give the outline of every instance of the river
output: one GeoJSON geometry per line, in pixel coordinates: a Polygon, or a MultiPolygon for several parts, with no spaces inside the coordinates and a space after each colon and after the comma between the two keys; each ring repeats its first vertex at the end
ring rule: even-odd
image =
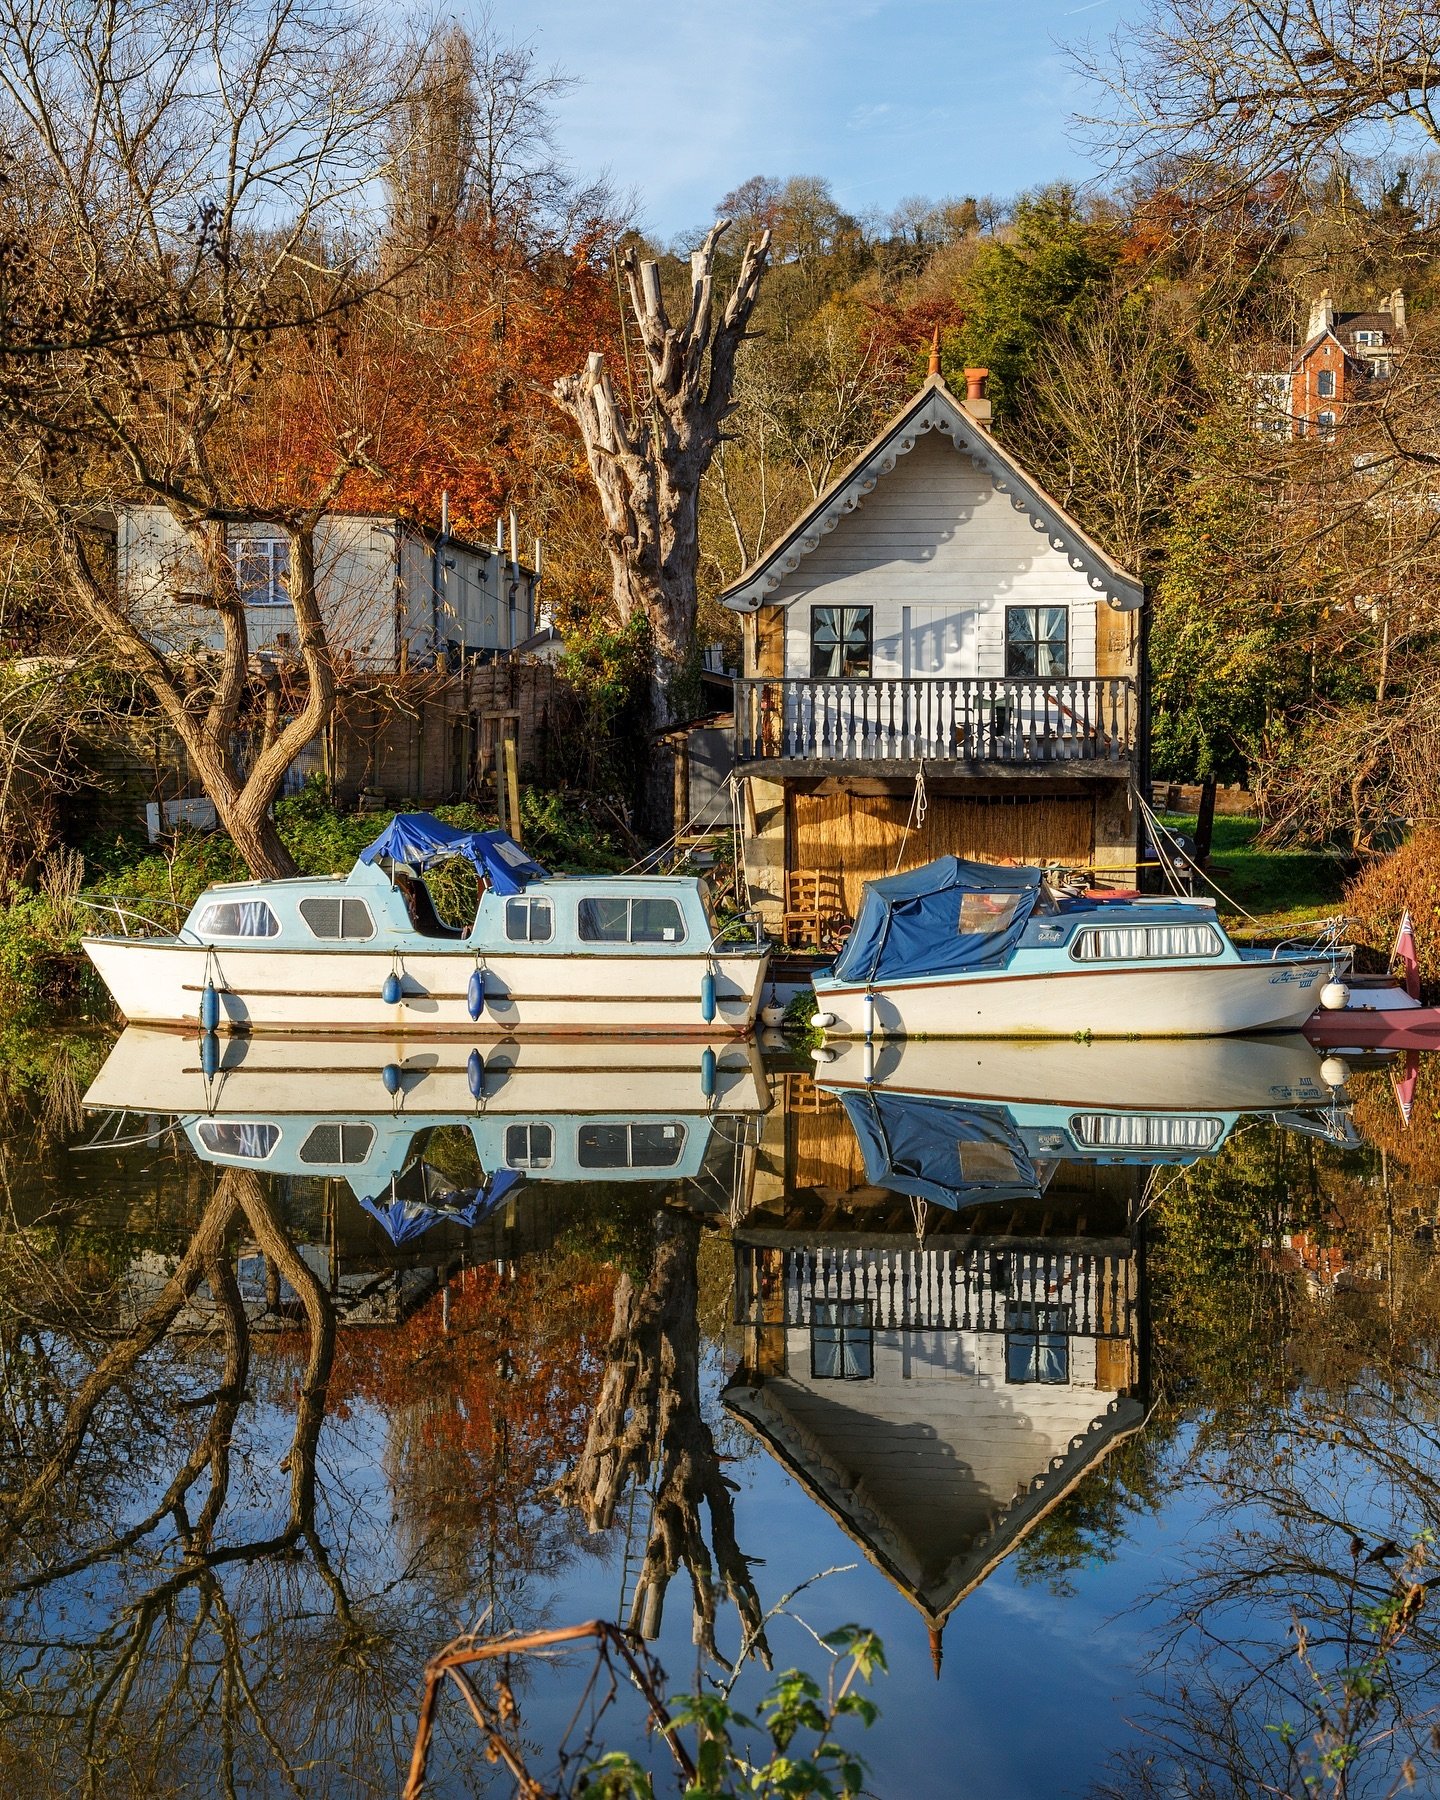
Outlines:
{"type": "MultiPolygon", "coordinates": [[[[494,1046],[479,1063],[451,1045],[228,1044],[216,1069],[186,1039],[61,1025],[8,1043],[0,1096],[4,1655],[0,1771],[25,1796],[399,1795],[411,1760],[424,1666],[448,1643],[601,1620],[635,1627],[664,1694],[725,1691],[752,1718],[777,1670],[830,1671],[825,1637],[854,1622],[879,1635],[888,1667],[867,1686],[879,1718],[840,1727],[869,1765],[868,1791],[900,1800],[1387,1792],[1407,1765],[1419,1792],[1438,1792],[1436,1541],[1440,1525],[1440,1088],[1436,1071],[1395,1060],[1327,1067],[1298,1040],[1256,1045],[923,1046],[878,1068],[738,1046],[494,1046]]],[[[617,1654],[614,1698],[591,1638],[549,1656],[511,1655],[477,1669],[474,1691],[542,1786],[569,1782],[601,1750],[629,1750],[672,1792],[672,1767],[617,1654]]],[[[515,1792],[455,1687],[441,1690],[425,1792],[442,1796],[515,1792]]]]}

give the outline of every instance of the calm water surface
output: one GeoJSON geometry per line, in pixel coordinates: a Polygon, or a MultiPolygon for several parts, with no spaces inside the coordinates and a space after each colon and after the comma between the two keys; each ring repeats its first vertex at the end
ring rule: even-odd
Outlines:
{"type": "MultiPolygon", "coordinates": [[[[751,1708],[776,1667],[827,1667],[816,1637],[858,1620],[884,1639],[879,1723],[855,1735],[880,1796],[1232,1795],[1333,1790],[1338,1744],[1350,1795],[1388,1792],[1408,1760],[1415,1792],[1439,1792],[1434,1532],[1440,1529],[1440,1272],[1434,1265],[1440,1146],[1434,1071],[1354,1059],[1344,1081],[1304,1045],[922,1046],[824,1063],[749,1048],[497,1046],[477,1069],[464,1045],[231,1044],[209,1072],[192,1041],[60,1030],[10,1043],[3,1080],[0,1352],[5,1612],[0,1775],[23,1795],[397,1795],[405,1781],[424,1663],[461,1631],[523,1632],[603,1618],[641,1631],[670,1691],[728,1681],[751,1708]]],[[[502,1665],[534,1773],[576,1775],[590,1740],[669,1771],[630,1693],[603,1710],[589,1651],[502,1665]]],[[[429,1793],[513,1793],[454,1692],[441,1701],[429,1793]]]]}

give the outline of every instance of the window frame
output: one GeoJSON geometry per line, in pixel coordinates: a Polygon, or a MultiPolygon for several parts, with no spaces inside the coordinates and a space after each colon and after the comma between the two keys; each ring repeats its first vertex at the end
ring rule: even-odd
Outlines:
{"type": "Polygon", "coordinates": [[[870,680],[873,671],[875,643],[875,609],[872,604],[850,607],[821,604],[810,607],[810,679],[820,681],[870,680]],[[865,647],[863,668],[849,666],[851,659],[846,648],[850,635],[846,622],[846,615],[854,615],[858,624],[863,617],[865,647]],[[834,644],[822,647],[816,641],[822,615],[835,615],[835,621],[828,627],[834,634],[834,644]],[[823,671],[816,666],[823,652],[833,660],[837,655],[840,663],[839,671],[823,671]]]}
{"type": "Polygon", "coordinates": [[[311,1166],[358,1167],[368,1161],[377,1140],[376,1128],[366,1121],[330,1118],[317,1120],[298,1147],[297,1158],[302,1165],[311,1166]],[[319,1132],[334,1128],[339,1134],[339,1156],[330,1158],[308,1157],[306,1153],[312,1141],[319,1132]],[[365,1146],[362,1154],[348,1157],[345,1153],[346,1135],[349,1131],[365,1133],[365,1146]]]}
{"type": "Polygon", "coordinates": [[[355,896],[309,895],[299,901],[297,907],[300,918],[316,942],[368,942],[375,938],[377,931],[374,913],[366,901],[355,896]],[[317,930],[306,913],[305,908],[315,904],[333,904],[339,902],[339,930],[334,934],[326,934],[317,930]],[[363,933],[349,933],[345,928],[346,907],[359,907],[364,913],[370,929],[363,933]]]}
{"type": "Polygon", "coordinates": [[[599,1175],[606,1171],[673,1170],[683,1157],[688,1137],[684,1124],[677,1119],[627,1121],[617,1120],[592,1120],[581,1123],[576,1132],[576,1162],[578,1168],[599,1175]],[[636,1161],[635,1133],[657,1124],[671,1133],[674,1140],[674,1155],[666,1161],[636,1161]],[[585,1151],[586,1132],[611,1131],[624,1132],[625,1158],[623,1162],[588,1160],[585,1151]]]}
{"type": "Polygon", "coordinates": [[[290,546],[288,538],[271,534],[262,536],[258,534],[235,535],[227,547],[242,605],[263,609],[291,605],[288,583],[290,574],[290,546]],[[263,584],[245,585],[242,574],[242,566],[246,560],[258,562],[263,556],[266,572],[263,584]]]}
{"type": "Polygon", "coordinates": [[[1328,368],[1317,371],[1316,386],[1317,399],[1332,399],[1336,397],[1336,380],[1334,370],[1328,368]]]}
{"type": "Polygon", "coordinates": [[[270,1161],[283,1140],[284,1129],[271,1120],[231,1120],[212,1118],[197,1120],[197,1134],[205,1148],[211,1155],[229,1157],[251,1163],[262,1163],[270,1161]],[[250,1156],[242,1151],[219,1146],[211,1141],[211,1134],[227,1125],[257,1128],[272,1134],[268,1147],[261,1156],[250,1156]]]}
{"type": "Polygon", "coordinates": [[[1076,930],[1070,942],[1068,954],[1070,961],[1092,967],[1118,966],[1136,962],[1158,962],[1171,960],[1177,955],[1199,961],[1212,961],[1225,955],[1225,945],[1217,926],[1209,921],[1198,925],[1165,925],[1149,922],[1137,925],[1088,925],[1076,930]],[[1214,948],[1208,951],[1152,953],[1146,952],[1138,957],[1133,955],[1085,956],[1081,954],[1082,944],[1088,939],[1099,937],[1106,933],[1142,931],[1148,933],[1175,929],[1208,932],[1214,948]]]}
{"type": "Polygon", "coordinates": [[[875,1360],[874,1349],[875,1329],[873,1304],[869,1298],[836,1299],[821,1297],[812,1299],[809,1327],[810,1361],[810,1376],[813,1381],[857,1382],[875,1380],[875,1360]],[[816,1353],[820,1331],[835,1332],[834,1346],[840,1366],[839,1373],[819,1370],[816,1353]],[[853,1342],[863,1343],[868,1365],[862,1373],[847,1373],[844,1368],[846,1348],[853,1342]],[[863,1323],[839,1317],[823,1321],[818,1316],[822,1308],[837,1312],[844,1307],[863,1312],[863,1323]]]}
{"type": "Polygon", "coordinates": [[[1070,1386],[1072,1377],[1071,1338],[1071,1309],[1067,1303],[1028,1299],[1007,1299],[1005,1309],[1004,1351],[1005,1355],[1005,1385],[1070,1386]],[[1040,1373],[1042,1345],[1051,1351],[1058,1339],[1063,1357],[1063,1374],[1051,1376],[1040,1373]],[[1030,1374],[1014,1374],[1013,1352],[1020,1347],[1030,1351],[1035,1372],[1030,1374]]]}
{"type": "Polygon", "coordinates": [[[1040,680],[1065,680],[1070,678],[1070,653],[1071,639],[1069,606],[1033,605],[1007,605],[1004,610],[1005,679],[1040,680]],[[1063,653],[1063,668],[1041,672],[1039,666],[1041,648],[1053,654],[1057,641],[1063,653]],[[1042,615],[1058,615],[1063,622],[1063,634],[1058,640],[1048,635],[1042,637],[1040,630],[1042,615]],[[1031,622],[1031,634],[1028,643],[1013,636],[1011,620],[1028,614],[1031,622]],[[1031,653],[1035,666],[1031,669],[1016,668],[1011,664],[1027,647],[1031,653]]]}
{"type": "Polygon", "coordinates": [[[507,943],[524,944],[548,944],[554,942],[555,911],[553,902],[549,897],[522,895],[508,895],[505,901],[504,918],[505,935],[507,943]],[[528,929],[524,936],[517,936],[510,930],[511,909],[524,909],[528,929]],[[547,924],[547,929],[543,936],[536,936],[529,927],[538,909],[543,909],[547,924]]]}
{"type": "Polygon", "coordinates": [[[509,1170],[526,1171],[552,1168],[555,1164],[555,1129],[553,1124],[543,1119],[531,1120],[518,1120],[506,1125],[504,1143],[505,1165],[509,1170]],[[547,1134],[548,1146],[548,1156],[538,1157],[528,1154],[532,1137],[539,1130],[547,1134]],[[519,1130],[526,1133],[527,1155],[522,1159],[517,1159],[511,1152],[511,1135],[519,1130]]]}
{"type": "Polygon", "coordinates": [[[1335,432],[1337,423],[1336,414],[1328,408],[1316,413],[1316,429],[1323,436],[1330,436],[1335,432]]]}
{"type": "Polygon", "coordinates": [[[268,902],[261,899],[254,899],[245,901],[226,901],[218,900],[209,902],[194,926],[197,936],[229,939],[241,943],[274,938],[281,935],[282,927],[278,916],[268,902]],[[270,922],[271,928],[262,932],[246,933],[221,930],[208,922],[214,913],[225,907],[246,907],[260,907],[270,922]]]}
{"type": "Polygon", "coordinates": [[[686,944],[689,935],[684,909],[677,900],[668,895],[644,895],[628,894],[624,896],[589,895],[578,899],[576,916],[576,934],[578,943],[602,946],[630,946],[661,947],[686,944]],[[666,904],[674,908],[678,922],[676,937],[670,938],[648,936],[637,940],[634,934],[634,909],[637,904],[666,904]],[[599,901],[622,902],[626,905],[625,936],[596,935],[586,928],[586,908],[599,901]]]}

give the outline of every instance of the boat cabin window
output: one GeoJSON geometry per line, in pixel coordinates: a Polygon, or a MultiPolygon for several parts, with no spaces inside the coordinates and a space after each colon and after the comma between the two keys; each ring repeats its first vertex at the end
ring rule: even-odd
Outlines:
{"type": "Polygon", "coordinates": [[[278,934],[280,929],[278,920],[268,905],[260,900],[216,902],[208,906],[198,922],[197,931],[203,935],[221,937],[270,937],[278,934]]]}
{"type": "Polygon", "coordinates": [[[1088,1148],[1126,1150],[1185,1150],[1208,1151],[1218,1143],[1224,1128],[1222,1120],[1213,1116],[1082,1113],[1071,1117],[1070,1128],[1077,1142],[1088,1148]]]}
{"type": "Polygon", "coordinates": [[[553,936],[553,907],[548,899],[520,897],[507,900],[505,908],[505,931],[507,939],[512,942],[549,942],[553,936]]]}
{"type": "Polygon", "coordinates": [[[1145,925],[1095,928],[1078,931],[1071,953],[1075,960],[1125,962],[1156,959],[1212,957],[1223,954],[1223,945],[1217,930],[1211,925],[1145,925]]]}
{"type": "Polygon", "coordinates": [[[579,901],[578,928],[580,941],[610,943],[667,943],[684,941],[686,935],[680,907],[675,900],[662,897],[625,897],[586,898],[579,901]]]}
{"type": "Polygon", "coordinates": [[[507,1166],[513,1169],[537,1169],[550,1167],[554,1161],[553,1129],[550,1125],[541,1123],[508,1125],[505,1140],[505,1154],[507,1166]]]}
{"type": "Polygon", "coordinates": [[[869,1380],[874,1375],[872,1314],[869,1300],[825,1301],[817,1300],[812,1303],[811,1330],[811,1371],[813,1379],[869,1380]]]}
{"type": "Polygon", "coordinates": [[[594,1169],[672,1168],[679,1160],[685,1141],[685,1128],[676,1122],[625,1124],[593,1124],[580,1127],[577,1145],[577,1159],[581,1168],[594,1169]]]}
{"type": "Polygon", "coordinates": [[[368,906],[362,900],[336,897],[309,898],[300,902],[299,911],[312,934],[319,939],[368,939],[374,936],[374,922],[368,906]]]}
{"type": "Polygon", "coordinates": [[[1069,1338],[1069,1309],[1065,1306],[1026,1301],[1010,1301],[1006,1307],[1006,1379],[1008,1383],[1068,1384],[1070,1369],[1069,1338]]]}
{"type": "Polygon", "coordinates": [[[319,1124],[313,1128],[300,1148],[299,1159],[305,1164],[344,1165],[363,1163],[367,1158],[375,1140],[375,1129],[364,1123],[333,1121],[319,1124]]]}
{"type": "Polygon", "coordinates": [[[262,1162],[271,1155],[280,1139],[280,1128],[274,1124],[266,1122],[223,1120],[204,1120],[199,1123],[198,1134],[206,1148],[216,1154],[262,1162]]]}

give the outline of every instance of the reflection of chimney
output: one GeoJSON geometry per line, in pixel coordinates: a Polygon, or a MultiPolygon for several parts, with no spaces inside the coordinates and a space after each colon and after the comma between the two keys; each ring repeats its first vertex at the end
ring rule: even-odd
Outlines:
{"type": "Polygon", "coordinates": [[[964,371],[966,386],[966,393],[963,405],[968,415],[978,423],[988,426],[992,415],[992,406],[987,396],[986,387],[989,373],[988,369],[967,367],[964,371]]]}
{"type": "Polygon", "coordinates": [[[1326,287],[1312,303],[1306,337],[1307,343],[1333,327],[1335,314],[1330,292],[1326,287]]]}
{"type": "Polygon", "coordinates": [[[931,1625],[929,1629],[929,1643],[932,1662],[937,1682],[940,1677],[943,1657],[942,1626],[931,1625]]]}

